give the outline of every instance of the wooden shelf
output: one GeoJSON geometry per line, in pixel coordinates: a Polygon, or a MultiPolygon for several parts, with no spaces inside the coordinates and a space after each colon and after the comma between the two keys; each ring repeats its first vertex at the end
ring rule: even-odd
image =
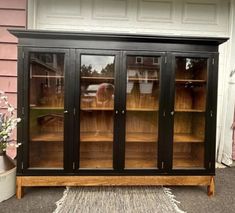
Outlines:
{"type": "Polygon", "coordinates": [[[156,108],[127,108],[127,111],[151,111],[156,112],[160,109],[156,108]]]}
{"type": "Polygon", "coordinates": [[[197,159],[194,159],[190,156],[187,156],[183,157],[174,157],[173,160],[173,169],[188,168],[203,168],[203,162],[197,159]]]}
{"type": "Polygon", "coordinates": [[[126,136],[126,142],[147,142],[145,143],[153,142],[157,142],[158,138],[159,137],[155,134],[151,133],[127,133],[126,136]]]}
{"type": "MultiPolygon", "coordinates": [[[[102,159],[90,159],[82,158],[84,159],[80,159],[80,168],[107,168],[112,169],[113,167],[113,162],[112,160],[102,159]]],[[[157,164],[156,160],[150,159],[126,159],[125,162],[125,168],[157,168],[157,164]]]]}
{"type": "MultiPolygon", "coordinates": [[[[113,134],[108,132],[109,133],[91,132],[81,132],[80,135],[80,141],[83,142],[113,142],[113,134]]],[[[127,133],[126,136],[126,141],[129,142],[144,142],[148,143],[151,142],[155,142],[158,140],[158,136],[156,134],[150,133],[127,133]]],[[[64,140],[63,137],[63,133],[57,132],[59,133],[46,133],[35,135],[32,136],[30,140],[30,141],[35,142],[61,142],[64,140]]]]}
{"type": "Polygon", "coordinates": [[[32,75],[29,77],[34,78],[64,78],[64,76],[58,76],[52,75],[54,76],[44,75],[32,75]]]}
{"type": "Polygon", "coordinates": [[[112,169],[113,167],[113,162],[112,160],[104,159],[93,159],[87,158],[84,158],[80,159],[80,168],[88,168],[86,169],[91,168],[91,169],[94,168],[105,168],[112,169]]]}
{"type": "Polygon", "coordinates": [[[177,142],[184,143],[203,143],[204,141],[203,137],[199,137],[191,134],[174,134],[174,142],[179,143],[177,142]]]}
{"type": "Polygon", "coordinates": [[[64,141],[64,137],[63,133],[59,132],[55,132],[57,133],[46,133],[34,135],[31,137],[30,141],[35,142],[62,142],[64,141]]]}
{"type": "MultiPolygon", "coordinates": [[[[109,80],[114,80],[114,77],[101,77],[103,76],[99,77],[98,76],[96,77],[97,76],[91,77],[83,76],[82,75],[81,80],[102,80],[100,81],[109,80]]],[[[147,81],[159,81],[159,79],[155,77],[141,78],[143,77],[138,78],[134,77],[128,77],[128,81],[144,81],[142,82],[147,81]]]]}
{"type": "Polygon", "coordinates": [[[30,166],[29,169],[58,169],[56,170],[60,169],[63,169],[63,163],[59,162],[56,160],[39,160],[41,161],[30,162],[30,166]]]}
{"type": "Polygon", "coordinates": [[[84,133],[86,132],[81,132],[80,135],[80,141],[83,142],[113,142],[113,134],[111,133],[102,133],[88,132],[84,133]]]}
{"type": "Polygon", "coordinates": [[[100,76],[95,77],[97,76],[91,77],[82,76],[81,79],[82,80],[89,80],[90,81],[99,80],[103,81],[101,80],[114,80],[114,77],[110,77],[100,76]]]}
{"type": "MultiPolygon", "coordinates": [[[[83,142],[113,142],[113,134],[111,133],[102,133],[89,132],[85,133],[80,133],[80,141],[83,142]]],[[[149,133],[127,133],[126,136],[126,142],[147,142],[145,143],[153,142],[157,142],[158,138],[159,137],[155,134],[149,133]]]]}
{"type": "Polygon", "coordinates": [[[64,110],[64,107],[60,107],[46,106],[30,106],[30,110],[64,110]]]}
{"type": "MultiPolygon", "coordinates": [[[[80,141],[83,142],[113,142],[113,134],[111,133],[102,133],[96,132],[98,133],[92,132],[82,132],[84,133],[80,133],[80,141]]],[[[127,133],[126,136],[126,141],[129,142],[147,142],[145,143],[151,142],[155,142],[158,140],[158,136],[156,134],[150,133],[127,133]]],[[[46,142],[62,142],[63,140],[63,133],[43,133],[45,134],[35,135],[31,137],[31,141],[46,142]]],[[[203,143],[204,141],[202,137],[198,137],[190,134],[175,134],[174,137],[174,142],[191,143],[203,143]]]]}
{"type": "Polygon", "coordinates": [[[155,77],[150,78],[152,77],[145,78],[141,77],[140,78],[132,77],[128,77],[128,81],[127,79],[128,83],[130,81],[144,81],[142,82],[148,81],[146,82],[151,81],[158,81],[160,80],[155,77]]]}
{"type": "MultiPolygon", "coordinates": [[[[113,111],[114,109],[115,108],[105,107],[88,107],[86,108],[82,107],[81,110],[86,111],[113,111]]],[[[151,108],[127,108],[127,111],[147,111],[145,112],[149,111],[152,112],[156,112],[160,109],[155,108],[157,109],[151,108]]]]}
{"type": "Polygon", "coordinates": [[[205,110],[199,109],[175,109],[175,112],[205,112],[205,110]]]}
{"type": "Polygon", "coordinates": [[[81,110],[86,111],[114,111],[114,108],[106,107],[88,107],[86,108],[82,107],[81,110]]]}
{"type": "Polygon", "coordinates": [[[156,169],[157,167],[157,160],[153,159],[145,159],[147,158],[143,159],[139,158],[140,159],[130,159],[126,158],[125,161],[125,167],[126,169],[133,168],[142,168],[147,169],[152,168],[156,169]]]}
{"type": "Polygon", "coordinates": [[[206,83],[207,81],[206,80],[202,80],[188,79],[175,79],[175,82],[178,83],[206,83]]]}

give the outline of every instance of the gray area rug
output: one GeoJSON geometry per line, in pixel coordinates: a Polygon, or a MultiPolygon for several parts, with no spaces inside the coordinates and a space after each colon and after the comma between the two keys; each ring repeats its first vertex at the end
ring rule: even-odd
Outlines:
{"type": "Polygon", "coordinates": [[[175,196],[171,193],[170,189],[162,187],[68,187],[64,192],[63,196],[57,203],[57,207],[54,213],[74,213],[72,212],[81,213],[146,213],[176,213],[178,212],[183,213],[184,211],[180,210],[177,205],[178,201],[175,200],[175,196]]]}

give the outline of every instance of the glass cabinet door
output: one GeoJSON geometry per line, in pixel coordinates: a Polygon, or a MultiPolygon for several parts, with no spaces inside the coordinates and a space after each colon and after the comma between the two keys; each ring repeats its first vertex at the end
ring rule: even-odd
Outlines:
{"type": "Polygon", "coordinates": [[[64,127],[64,99],[65,57],[65,53],[51,53],[29,52],[29,129],[29,168],[40,168],[44,169],[49,168],[63,168],[64,166],[64,127]]]}
{"type": "Polygon", "coordinates": [[[116,55],[107,55],[81,54],[80,59],[80,150],[79,168],[89,169],[99,169],[103,168],[108,169],[113,169],[113,152],[114,130],[114,115],[115,75],[116,69],[115,65],[116,63],[116,55]]]}
{"type": "Polygon", "coordinates": [[[127,78],[126,97],[126,124],[125,147],[125,169],[139,169],[157,168],[158,139],[158,124],[159,96],[161,68],[161,57],[157,56],[129,55],[126,59],[127,78]]]}
{"type": "Polygon", "coordinates": [[[173,168],[204,168],[205,142],[205,125],[207,90],[208,62],[208,58],[186,57],[175,57],[175,82],[174,80],[175,87],[174,110],[174,125],[173,148],[173,168]]]}

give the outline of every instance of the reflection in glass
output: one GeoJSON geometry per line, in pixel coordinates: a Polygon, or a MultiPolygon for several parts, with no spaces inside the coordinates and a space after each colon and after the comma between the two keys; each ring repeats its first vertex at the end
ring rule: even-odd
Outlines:
{"type": "Polygon", "coordinates": [[[207,82],[207,59],[203,58],[192,58],[176,57],[175,76],[176,76],[175,83],[175,101],[174,108],[175,106],[174,127],[174,135],[173,158],[173,168],[191,168],[204,167],[204,154],[205,116],[206,104],[207,82]]]}
{"type": "Polygon", "coordinates": [[[81,58],[81,76],[88,77],[114,77],[114,72],[113,74],[114,68],[114,56],[109,56],[91,55],[82,55],[81,58]]]}
{"type": "Polygon", "coordinates": [[[176,57],[176,63],[175,72],[176,80],[179,79],[200,80],[207,80],[207,59],[203,58],[198,58],[180,57],[176,57]]]}
{"type": "Polygon", "coordinates": [[[160,65],[161,57],[145,56],[127,56],[127,78],[126,101],[126,106],[127,110],[126,115],[126,132],[125,155],[125,168],[157,168],[157,152],[158,130],[158,119],[159,97],[159,83],[161,66],[160,65]]]}
{"type": "Polygon", "coordinates": [[[87,55],[81,55],[81,67],[80,72],[81,76],[80,83],[81,87],[80,108],[81,109],[80,114],[80,168],[113,168],[113,120],[114,98],[114,92],[115,88],[114,81],[115,67],[114,69],[115,60],[115,56],[87,55]]]}
{"type": "Polygon", "coordinates": [[[29,165],[32,169],[34,167],[41,168],[63,168],[63,156],[64,126],[64,118],[63,114],[64,108],[64,54],[60,53],[30,53],[29,63],[30,87],[29,93],[30,101],[29,124],[30,132],[29,139],[30,137],[29,152],[29,165]]]}

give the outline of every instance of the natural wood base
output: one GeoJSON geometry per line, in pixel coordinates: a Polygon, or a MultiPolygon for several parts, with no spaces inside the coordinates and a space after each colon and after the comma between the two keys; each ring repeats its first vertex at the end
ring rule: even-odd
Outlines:
{"type": "Polygon", "coordinates": [[[208,196],[214,196],[215,192],[215,184],[214,177],[211,177],[210,182],[210,184],[207,188],[207,192],[208,196]]]}
{"type": "Polygon", "coordinates": [[[46,186],[139,186],[143,186],[168,185],[166,186],[173,185],[192,186],[197,185],[204,186],[208,186],[208,196],[214,195],[215,186],[214,183],[214,176],[18,176],[16,183],[16,195],[17,199],[21,199],[23,195],[23,187],[46,186]]]}

